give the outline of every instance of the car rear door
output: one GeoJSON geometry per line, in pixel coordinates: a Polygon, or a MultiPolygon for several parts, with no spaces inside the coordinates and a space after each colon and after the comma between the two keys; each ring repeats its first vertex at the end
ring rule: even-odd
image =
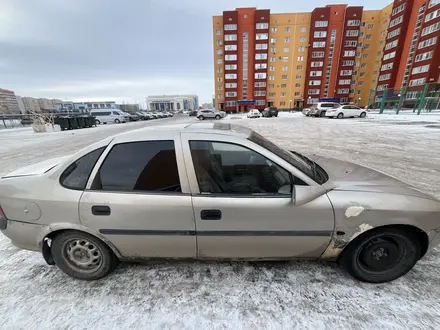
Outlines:
{"type": "Polygon", "coordinates": [[[182,133],[182,143],[188,177],[191,189],[196,226],[198,258],[318,258],[328,245],[334,226],[333,209],[324,189],[318,185],[308,185],[298,177],[308,180],[289,164],[258,146],[246,140],[240,142],[229,136],[182,133]],[[295,188],[296,200],[293,200],[290,190],[289,170],[298,175],[295,188]],[[277,178],[273,182],[270,178],[277,178]]]}
{"type": "Polygon", "coordinates": [[[129,141],[119,140],[107,148],[105,153],[95,167],[79,204],[80,219],[82,224],[101,234],[119,250],[122,256],[129,258],[156,257],[178,257],[191,258],[196,256],[196,248],[195,227],[191,197],[189,193],[189,187],[183,163],[180,138],[177,134],[170,137],[159,131],[153,140],[129,141]]]}

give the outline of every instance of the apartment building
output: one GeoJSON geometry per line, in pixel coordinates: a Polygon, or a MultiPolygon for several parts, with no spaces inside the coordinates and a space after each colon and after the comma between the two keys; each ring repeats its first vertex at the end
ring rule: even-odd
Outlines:
{"type": "Polygon", "coordinates": [[[423,83],[438,80],[440,60],[437,39],[440,35],[440,19],[439,0],[396,0],[381,10],[364,10],[361,6],[331,5],[314,9],[311,13],[272,14],[269,9],[239,8],[233,11],[224,11],[222,16],[213,16],[215,99],[217,108],[229,111],[245,111],[250,107],[261,109],[268,106],[275,106],[284,109],[307,106],[323,99],[356,104],[362,106],[370,104],[373,91],[380,97],[380,92],[392,86],[400,89],[402,84],[412,88],[423,88],[423,83]]]}
{"type": "Polygon", "coordinates": [[[0,89],[0,115],[3,114],[18,114],[20,113],[20,109],[14,92],[9,90],[4,89],[0,89]]]}

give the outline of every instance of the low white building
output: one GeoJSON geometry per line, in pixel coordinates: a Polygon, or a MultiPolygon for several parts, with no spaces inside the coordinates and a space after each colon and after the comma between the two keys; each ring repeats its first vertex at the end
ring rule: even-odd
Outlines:
{"type": "Polygon", "coordinates": [[[149,110],[158,111],[166,111],[173,110],[177,111],[182,110],[197,110],[199,107],[199,99],[197,95],[159,95],[157,96],[148,96],[146,100],[149,110]]]}

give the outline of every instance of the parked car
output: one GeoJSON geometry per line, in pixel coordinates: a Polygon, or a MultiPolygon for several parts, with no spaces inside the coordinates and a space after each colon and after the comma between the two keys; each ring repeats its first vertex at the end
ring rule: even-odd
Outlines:
{"type": "Polygon", "coordinates": [[[130,120],[128,116],[123,114],[121,111],[113,109],[93,109],[89,112],[92,116],[96,117],[95,122],[96,124],[119,123],[124,123],[130,120]]]}
{"type": "Polygon", "coordinates": [[[227,115],[226,111],[220,110],[219,111],[220,113],[223,118],[225,118],[227,115]]]}
{"type": "Polygon", "coordinates": [[[139,116],[138,115],[125,112],[123,112],[124,115],[128,117],[130,122],[137,121],[139,120],[139,116]]]}
{"type": "Polygon", "coordinates": [[[321,117],[325,117],[326,111],[331,108],[335,108],[340,106],[340,104],[332,102],[318,102],[320,103],[313,104],[310,108],[310,110],[308,114],[310,116],[321,117]]]}
{"type": "Polygon", "coordinates": [[[263,110],[262,115],[264,117],[277,117],[278,115],[278,109],[275,107],[268,107],[263,110]]]}
{"type": "Polygon", "coordinates": [[[189,116],[197,116],[198,112],[197,110],[195,110],[188,112],[189,114],[189,116]]]}
{"type": "Polygon", "coordinates": [[[335,117],[339,119],[353,117],[358,117],[365,118],[367,114],[366,110],[365,110],[353,105],[341,105],[341,106],[327,110],[326,115],[326,117],[333,118],[335,117]]]}
{"type": "Polygon", "coordinates": [[[140,120],[148,120],[151,118],[148,115],[142,112],[136,112],[136,113],[138,116],[140,120]]]}
{"type": "Polygon", "coordinates": [[[302,114],[306,116],[309,116],[310,110],[312,109],[308,108],[304,108],[302,111],[302,114]]]}
{"type": "Polygon", "coordinates": [[[75,155],[48,160],[9,173],[0,180],[0,230],[19,248],[41,252],[48,264],[57,266],[68,275],[81,280],[94,280],[104,277],[115,269],[120,261],[153,258],[248,259],[252,260],[277,259],[311,259],[338,260],[345,270],[358,280],[376,283],[391,281],[404,275],[429,251],[440,242],[440,201],[396,179],[362,166],[333,159],[321,158],[315,161],[297,152],[284,150],[248,128],[227,124],[198,124],[143,128],[107,138],[82,150],[75,155]]]}
{"type": "Polygon", "coordinates": [[[247,114],[247,118],[260,118],[261,116],[261,114],[259,110],[257,109],[251,109],[247,114]]]}
{"type": "Polygon", "coordinates": [[[197,118],[200,120],[209,119],[216,119],[218,120],[223,118],[222,114],[218,111],[217,110],[205,109],[201,109],[203,110],[199,110],[197,114],[197,118]]]}

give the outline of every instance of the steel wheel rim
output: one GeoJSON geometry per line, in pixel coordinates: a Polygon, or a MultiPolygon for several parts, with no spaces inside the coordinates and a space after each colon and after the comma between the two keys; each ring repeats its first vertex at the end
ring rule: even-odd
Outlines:
{"type": "Polygon", "coordinates": [[[407,252],[406,248],[399,237],[389,236],[385,236],[381,237],[377,237],[367,242],[362,246],[357,255],[357,264],[364,272],[372,274],[381,274],[389,272],[396,268],[406,256],[407,252]]]}
{"type": "Polygon", "coordinates": [[[90,241],[86,239],[72,239],[63,244],[63,254],[70,267],[76,270],[83,272],[92,273],[98,270],[102,265],[103,261],[102,252],[97,245],[90,241]]]}

